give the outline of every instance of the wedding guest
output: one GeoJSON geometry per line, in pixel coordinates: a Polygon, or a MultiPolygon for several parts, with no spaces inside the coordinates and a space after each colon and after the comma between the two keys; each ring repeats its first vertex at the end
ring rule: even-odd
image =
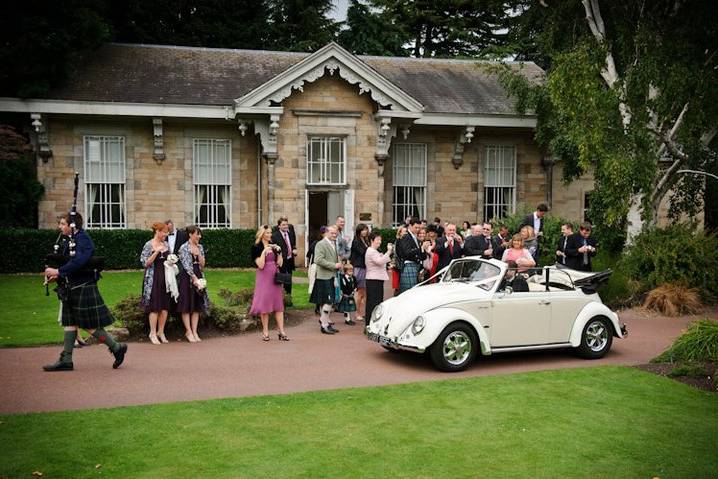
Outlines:
{"type": "MultiPolygon", "coordinates": [[[[433,224],[426,227],[426,241],[428,244],[425,248],[427,255],[424,265],[428,272],[428,277],[435,275],[438,270],[439,256],[436,252],[436,241],[437,239],[436,228],[433,224]],[[429,264],[429,258],[431,261],[429,264]]],[[[435,279],[430,282],[435,282],[438,280],[435,279]]]]}
{"type": "Polygon", "coordinates": [[[445,232],[445,236],[437,239],[436,244],[436,252],[439,256],[438,270],[441,270],[450,264],[452,260],[457,259],[463,256],[463,240],[461,236],[456,233],[456,225],[450,222],[446,227],[445,232]]]}
{"type": "Polygon", "coordinates": [[[178,254],[180,247],[188,240],[188,236],[186,230],[182,229],[177,230],[172,220],[168,218],[165,222],[168,228],[167,240],[169,248],[171,254],[178,254]]]}
{"type": "Polygon", "coordinates": [[[357,320],[362,322],[365,318],[366,300],[366,275],[365,254],[369,244],[368,239],[369,229],[367,225],[359,223],[355,230],[355,236],[352,242],[350,250],[350,262],[354,269],[354,275],[356,278],[356,288],[357,286],[356,296],[357,320]]]}
{"type": "Polygon", "coordinates": [[[366,324],[369,324],[375,307],[384,301],[384,281],[388,280],[387,265],[391,260],[394,249],[390,242],[387,246],[387,252],[383,254],[378,251],[383,239],[378,232],[371,232],[368,237],[370,245],[367,249],[365,257],[365,262],[367,270],[366,274],[367,292],[366,315],[366,324]]]}
{"type": "Polygon", "coordinates": [[[592,271],[592,258],[596,255],[597,249],[597,243],[594,237],[591,236],[592,226],[589,222],[583,222],[579,228],[579,232],[570,236],[567,243],[565,251],[567,258],[567,266],[578,271],[592,271]]]}
{"type": "Polygon", "coordinates": [[[316,305],[320,311],[320,328],[322,333],[332,335],[339,332],[330,324],[329,317],[331,313],[335,298],[335,290],[334,281],[336,272],[341,270],[342,264],[339,259],[336,248],[337,230],[336,226],[329,226],[326,231],[323,239],[316,244],[315,248],[314,261],[316,265],[316,278],[314,286],[311,293],[310,301],[316,305]]]}
{"type": "Polygon", "coordinates": [[[536,262],[540,255],[540,242],[544,234],[544,217],[549,207],[543,203],[539,204],[534,212],[524,218],[519,226],[519,232],[525,226],[530,226],[533,230],[534,236],[536,239],[535,253],[531,252],[536,262]]]}
{"type": "Polygon", "coordinates": [[[179,299],[177,303],[177,310],[181,315],[182,321],[185,328],[185,336],[190,343],[201,342],[198,332],[198,325],[201,313],[206,313],[209,305],[206,284],[202,281],[204,277],[203,271],[205,267],[205,257],[203,245],[199,243],[202,236],[200,228],[194,225],[185,228],[189,239],[179,249],[180,270],[179,279],[179,299]]]}
{"type": "Polygon", "coordinates": [[[519,232],[523,240],[523,245],[530,253],[535,262],[538,263],[538,241],[535,235],[534,228],[531,226],[526,225],[521,228],[519,232]]]}
{"type": "Polygon", "coordinates": [[[472,235],[473,234],[472,229],[471,223],[468,221],[463,221],[461,227],[461,231],[460,233],[464,239],[465,239],[472,235]]]}
{"type": "Polygon", "coordinates": [[[281,246],[271,243],[272,231],[267,224],[258,229],[255,238],[255,242],[251,252],[252,259],[257,266],[254,293],[250,314],[260,316],[262,327],[262,341],[270,341],[269,332],[269,314],[274,312],[278,330],[278,337],[280,341],[289,341],[284,329],[284,314],[283,291],[281,285],[275,283],[275,276],[282,264],[281,246]]]}
{"type": "MultiPolygon", "coordinates": [[[[281,272],[291,275],[296,268],[295,259],[297,253],[296,242],[296,236],[293,225],[289,224],[287,217],[280,217],[277,223],[277,228],[272,235],[272,243],[281,246],[282,261],[281,272]]],[[[292,291],[292,281],[283,285],[285,292],[291,297],[292,291]]],[[[289,304],[291,305],[291,299],[289,304]]]]}
{"type": "Polygon", "coordinates": [[[351,314],[357,310],[357,306],[354,296],[357,289],[357,281],[354,272],[353,266],[350,264],[345,264],[343,267],[343,274],[341,274],[339,279],[341,295],[340,301],[337,305],[337,311],[344,314],[344,320],[347,325],[354,325],[357,323],[352,319],[351,314]]]}
{"type": "Polygon", "coordinates": [[[474,228],[473,234],[465,241],[463,250],[465,256],[480,256],[484,259],[491,259],[493,256],[493,243],[491,239],[492,225],[485,221],[482,225],[475,225],[474,228]]]}
{"type": "Polygon", "coordinates": [[[345,262],[349,259],[350,255],[350,246],[347,238],[343,236],[344,232],[344,228],[346,224],[345,218],[343,216],[339,216],[336,218],[335,227],[337,232],[336,235],[335,246],[336,244],[336,250],[340,261],[345,262]]]}
{"type": "Polygon", "coordinates": [[[443,226],[440,218],[435,216],[434,220],[434,224],[436,228],[437,236],[437,238],[440,238],[444,236],[445,230],[444,226],[443,226]]]}
{"type": "MultiPolygon", "coordinates": [[[[306,255],[308,270],[307,272],[308,276],[308,294],[311,296],[316,277],[316,265],[314,262],[314,253],[316,244],[324,238],[326,231],[326,226],[321,226],[319,230],[318,237],[311,240],[306,255]]],[[[318,317],[320,314],[319,307],[315,305],[315,313],[318,317]]]]}
{"type": "Polygon", "coordinates": [[[408,233],[401,238],[397,246],[397,255],[402,268],[399,285],[399,294],[415,286],[418,281],[418,276],[423,260],[426,259],[426,253],[421,250],[421,246],[418,241],[417,235],[420,225],[416,219],[411,219],[408,233]]]}
{"type": "MultiPolygon", "coordinates": [[[[395,249],[391,257],[391,261],[390,266],[392,277],[392,287],[395,296],[399,294],[400,279],[402,264],[397,255],[395,249]]],[[[402,225],[397,228],[397,231],[395,237],[395,243],[398,244],[399,240],[407,234],[408,230],[406,226],[402,225]]]]}
{"type": "Polygon", "coordinates": [[[499,233],[494,237],[493,244],[494,259],[501,259],[505,250],[510,247],[511,237],[507,226],[501,225],[499,228],[499,233]]]}
{"type": "Polygon", "coordinates": [[[167,287],[165,271],[165,263],[170,253],[169,246],[166,240],[169,230],[168,226],[162,222],[156,222],[151,225],[154,237],[145,243],[140,256],[140,261],[145,270],[144,274],[142,300],[141,304],[149,315],[149,322],[150,328],[149,339],[154,344],[168,343],[164,333],[171,297],[167,287]]]}
{"type": "Polygon", "coordinates": [[[559,239],[556,252],[556,260],[559,265],[567,266],[566,248],[569,238],[573,233],[573,227],[571,223],[564,223],[561,227],[562,237],[559,239]]]}
{"type": "Polygon", "coordinates": [[[521,234],[515,234],[512,239],[510,248],[505,251],[502,257],[502,261],[509,263],[514,262],[518,268],[518,272],[525,272],[530,268],[535,266],[536,264],[529,250],[524,247],[524,241],[521,234]]]}

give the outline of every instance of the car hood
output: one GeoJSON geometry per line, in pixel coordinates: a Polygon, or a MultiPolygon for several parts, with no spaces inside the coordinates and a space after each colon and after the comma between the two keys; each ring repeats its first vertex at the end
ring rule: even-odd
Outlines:
{"type": "Polygon", "coordinates": [[[383,303],[385,310],[380,321],[382,332],[390,321],[387,334],[391,336],[399,335],[420,315],[432,309],[458,302],[488,298],[489,292],[469,283],[455,283],[439,283],[415,287],[383,303]]]}

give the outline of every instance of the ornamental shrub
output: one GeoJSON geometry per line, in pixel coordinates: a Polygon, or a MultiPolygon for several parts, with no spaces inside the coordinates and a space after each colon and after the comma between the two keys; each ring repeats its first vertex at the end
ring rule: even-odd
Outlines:
{"type": "Polygon", "coordinates": [[[686,225],[678,224],[665,228],[652,228],[636,236],[632,245],[628,247],[618,265],[631,278],[640,282],[642,291],[647,291],[669,283],[689,288],[698,288],[703,300],[710,302],[718,299],[718,282],[715,278],[715,274],[718,269],[718,239],[715,234],[694,231],[686,225]]]}
{"type": "Polygon", "coordinates": [[[652,362],[699,361],[718,362],[718,322],[706,319],[693,323],[684,334],[677,338],[671,347],[660,355],[650,361],[652,362]]]}

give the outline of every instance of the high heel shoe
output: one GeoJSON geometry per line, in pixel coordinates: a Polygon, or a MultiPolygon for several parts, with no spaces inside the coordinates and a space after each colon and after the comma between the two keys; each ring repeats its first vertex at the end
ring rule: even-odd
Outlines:
{"type": "Polygon", "coordinates": [[[155,345],[159,345],[161,344],[159,340],[158,339],[156,334],[150,334],[149,337],[150,341],[155,345]]]}
{"type": "Polygon", "coordinates": [[[286,334],[282,333],[278,333],[278,339],[281,341],[290,341],[290,340],[286,334]]]}
{"type": "Polygon", "coordinates": [[[262,341],[266,342],[270,341],[270,339],[269,335],[266,335],[262,334],[262,341]]]}
{"type": "Polygon", "coordinates": [[[195,339],[197,342],[201,342],[203,340],[197,335],[199,334],[193,333],[193,335],[195,339]]]}
{"type": "Polygon", "coordinates": [[[185,336],[188,341],[188,342],[193,343],[197,342],[195,338],[192,333],[186,331],[185,336]]]}
{"type": "Polygon", "coordinates": [[[160,333],[162,334],[158,334],[157,336],[161,342],[162,343],[166,344],[170,342],[166,339],[164,333],[160,333]]]}

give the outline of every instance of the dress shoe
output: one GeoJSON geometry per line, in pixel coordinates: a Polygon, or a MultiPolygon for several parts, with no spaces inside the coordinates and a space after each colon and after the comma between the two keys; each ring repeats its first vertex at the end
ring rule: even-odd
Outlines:
{"type": "Polygon", "coordinates": [[[120,343],[118,350],[112,353],[115,358],[113,365],[112,364],[113,369],[116,369],[123,363],[126,352],[128,348],[127,344],[123,343],[120,343]]]}
{"type": "Polygon", "coordinates": [[[352,326],[357,324],[356,322],[351,319],[350,319],[343,321],[348,325],[352,325],[352,326]]]}
{"type": "Polygon", "coordinates": [[[326,327],[321,327],[321,332],[324,334],[332,335],[335,334],[336,330],[335,330],[330,327],[324,328],[326,327]]]}
{"type": "Polygon", "coordinates": [[[333,333],[339,333],[339,329],[338,331],[332,324],[330,324],[327,329],[333,333]]]}
{"type": "Polygon", "coordinates": [[[60,371],[72,371],[74,368],[72,361],[63,361],[61,357],[61,359],[54,363],[43,366],[44,370],[49,372],[60,371]]]}

